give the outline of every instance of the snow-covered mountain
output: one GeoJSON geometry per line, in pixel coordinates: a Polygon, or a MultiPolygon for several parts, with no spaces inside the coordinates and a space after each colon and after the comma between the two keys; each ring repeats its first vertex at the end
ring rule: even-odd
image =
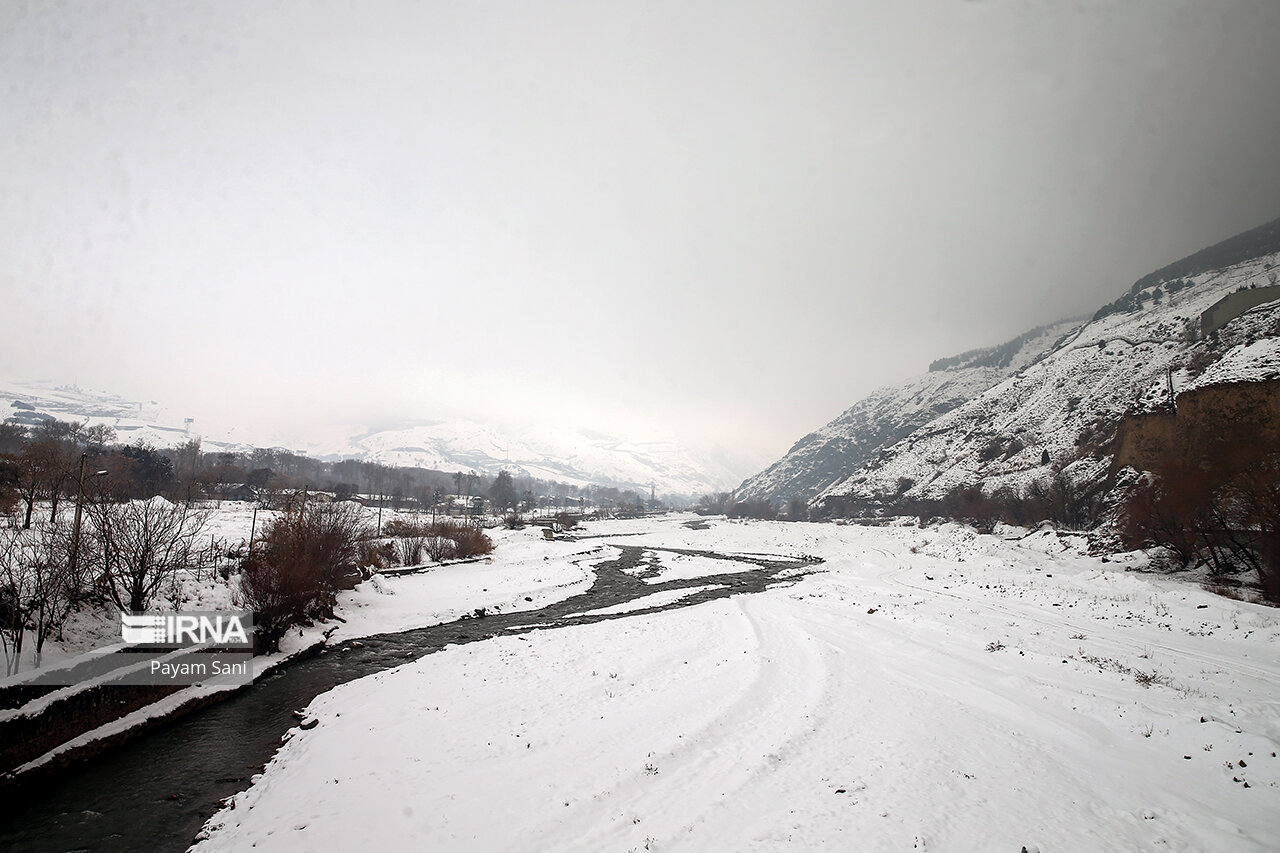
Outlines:
{"type": "Polygon", "coordinates": [[[818,500],[845,495],[874,504],[896,497],[938,498],[955,486],[980,485],[989,492],[1007,485],[1016,492],[1059,469],[1076,482],[1100,482],[1108,472],[1118,426],[1127,414],[1169,407],[1173,396],[1209,384],[1263,381],[1280,377],[1280,289],[1273,289],[1280,260],[1280,219],[1197,253],[1139,280],[1126,295],[1098,311],[1092,321],[1039,328],[1001,347],[937,361],[931,373],[873,393],[826,426],[799,441],[785,457],[738,487],[738,497],[765,497],[780,501],[796,496],[818,500]],[[1202,323],[1233,318],[1219,329],[1202,332],[1202,323]]]}
{"type": "Polygon", "coordinates": [[[928,373],[880,389],[861,400],[825,426],[799,440],[783,458],[741,484],[734,493],[738,499],[765,498],[784,501],[796,496],[807,500],[837,484],[883,449],[1022,369],[1048,351],[1061,338],[1078,327],[1081,321],[1067,321],[1033,330],[1003,345],[971,351],[952,358],[939,360],[928,373]]]}
{"type": "Polygon", "coordinates": [[[737,480],[745,466],[706,454],[699,454],[668,440],[630,441],[584,429],[500,428],[467,420],[453,419],[412,423],[354,434],[338,444],[308,446],[309,453],[324,458],[357,458],[394,466],[412,466],[444,470],[473,470],[491,475],[505,469],[542,479],[580,485],[591,483],[655,491],[659,494],[693,495],[721,490],[737,480]]]}
{"type": "Polygon", "coordinates": [[[1271,255],[1181,279],[1175,288],[1157,284],[1138,291],[1134,310],[1106,314],[1084,325],[1039,360],[912,433],[819,495],[941,497],[953,486],[979,484],[989,492],[1006,485],[1019,492],[1033,480],[1049,476],[1051,465],[1065,466],[1075,481],[1100,480],[1110,465],[1110,444],[1124,415],[1169,405],[1171,397],[1203,384],[1280,377],[1280,364],[1274,346],[1250,344],[1280,334],[1279,302],[1267,302],[1248,311],[1208,338],[1198,339],[1202,314],[1224,297],[1244,287],[1264,283],[1280,256],[1271,255]]]}
{"type": "MultiPolygon", "coordinates": [[[[76,385],[40,380],[34,381],[0,380],[0,419],[29,427],[49,418],[78,422],[89,426],[106,425],[116,430],[118,442],[126,444],[143,443],[157,447],[177,446],[197,434],[184,417],[167,409],[156,401],[131,401],[120,396],[100,391],[83,389],[76,385]]],[[[238,451],[251,449],[250,445],[220,435],[202,438],[206,450],[225,450],[238,451]]]]}
{"type": "MultiPolygon", "coordinates": [[[[538,478],[580,485],[591,483],[648,491],[652,487],[658,494],[689,496],[728,489],[760,460],[737,460],[722,453],[692,451],[670,440],[630,441],[585,430],[501,428],[455,419],[417,422],[376,429],[355,425],[319,425],[311,435],[290,438],[289,449],[323,459],[360,459],[395,466],[410,466],[449,471],[466,469],[492,475],[504,468],[538,478]]],[[[113,427],[121,443],[143,442],[158,447],[172,447],[199,435],[204,450],[246,451],[255,446],[278,446],[281,442],[255,436],[239,428],[217,431],[200,428],[154,401],[144,403],[101,392],[47,382],[0,381],[0,417],[30,426],[47,417],[113,427]]]]}

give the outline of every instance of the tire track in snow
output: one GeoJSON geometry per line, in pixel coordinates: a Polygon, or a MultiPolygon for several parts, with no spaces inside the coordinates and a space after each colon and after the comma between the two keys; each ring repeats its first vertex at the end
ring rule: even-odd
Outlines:
{"type": "Polygon", "coordinates": [[[548,833],[529,849],[557,849],[587,853],[608,849],[630,849],[655,832],[668,839],[681,839],[731,803],[739,792],[772,771],[816,732],[821,707],[833,700],[829,694],[830,665],[816,638],[774,613],[763,598],[733,599],[736,615],[745,620],[753,638],[752,648],[744,651],[753,657],[753,676],[708,719],[683,734],[677,747],[653,755],[653,764],[662,770],[639,785],[644,771],[616,779],[600,796],[626,792],[627,812],[646,816],[642,825],[621,821],[593,829],[566,846],[562,834],[548,833]]]}

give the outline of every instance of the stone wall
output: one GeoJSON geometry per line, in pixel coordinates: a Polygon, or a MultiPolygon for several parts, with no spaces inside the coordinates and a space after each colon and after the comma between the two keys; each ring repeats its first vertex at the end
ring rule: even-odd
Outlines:
{"type": "Polygon", "coordinates": [[[1203,387],[1177,395],[1176,412],[1163,412],[1129,416],[1119,425],[1113,466],[1128,465],[1141,470],[1154,470],[1163,458],[1170,456],[1197,463],[1212,459],[1232,468],[1248,464],[1261,453],[1280,452],[1280,379],[1264,382],[1236,383],[1203,387]]]}

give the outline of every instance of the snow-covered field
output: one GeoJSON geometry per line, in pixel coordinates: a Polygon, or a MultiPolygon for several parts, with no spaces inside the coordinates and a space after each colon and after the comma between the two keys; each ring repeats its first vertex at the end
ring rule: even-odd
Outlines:
{"type": "MultiPolygon", "coordinates": [[[[1143,561],[1105,563],[1069,550],[1057,536],[1039,533],[1013,543],[950,525],[939,530],[716,522],[706,531],[684,529],[677,518],[593,524],[591,533],[635,533],[626,544],[823,556],[827,562],[798,583],[758,594],[461,645],[322,694],[307,709],[317,727],[296,731],[254,785],[218,816],[198,850],[600,850],[1042,850],[1280,850],[1280,611],[1214,596],[1181,582],[1125,570],[1143,561]]],[[[500,548],[494,566],[522,547],[514,537],[500,548]]],[[[566,566],[576,543],[546,543],[561,550],[566,566]]]]}
{"type": "MultiPolygon", "coordinates": [[[[564,543],[548,543],[528,533],[497,528],[486,531],[498,547],[500,559],[424,567],[420,574],[379,578],[339,595],[342,621],[320,623],[291,633],[280,641],[283,653],[295,652],[327,637],[332,643],[377,633],[395,632],[455,620],[479,607],[500,612],[535,609],[586,590],[593,580],[587,559],[598,560],[589,542],[567,552],[564,543]]],[[[81,654],[119,643],[118,614],[108,609],[74,612],[60,640],[53,638],[46,644],[42,666],[48,669],[81,654]]],[[[163,586],[152,606],[161,611],[235,609],[243,606],[234,586],[206,572],[184,572],[163,586]]],[[[211,507],[201,538],[244,549],[254,526],[258,536],[277,512],[259,510],[255,521],[252,503],[227,501],[211,507]]],[[[36,669],[32,639],[28,638],[19,672],[29,673],[36,669]]],[[[421,521],[425,516],[386,510],[384,520],[421,521]]],[[[275,665],[275,657],[254,659],[257,671],[275,665]]],[[[371,527],[378,512],[368,508],[365,513],[371,527]]]]}

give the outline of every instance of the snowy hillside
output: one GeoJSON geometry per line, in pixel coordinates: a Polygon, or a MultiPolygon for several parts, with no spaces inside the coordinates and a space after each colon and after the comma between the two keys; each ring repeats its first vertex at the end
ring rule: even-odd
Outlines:
{"type": "Polygon", "coordinates": [[[591,483],[648,490],[651,484],[658,494],[692,495],[723,490],[739,479],[750,464],[727,463],[708,454],[697,454],[670,441],[633,442],[586,430],[500,429],[462,419],[414,424],[355,435],[341,443],[309,448],[314,455],[336,458],[358,458],[396,466],[414,466],[443,470],[465,469],[493,475],[504,468],[538,478],[580,485],[591,483]]]}
{"type": "Polygon", "coordinates": [[[912,433],[863,467],[826,489],[822,496],[849,495],[866,498],[903,492],[910,497],[939,497],[956,485],[981,483],[988,492],[1006,484],[1017,490],[1034,479],[1048,475],[1051,464],[1068,465],[1068,477],[1094,480],[1109,462],[1105,449],[1117,423],[1127,412],[1149,410],[1168,404],[1171,385],[1175,395],[1199,384],[1266,378],[1277,375],[1277,351],[1271,339],[1278,333],[1276,301],[1255,307],[1205,340],[1198,340],[1202,314],[1225,296],[1245,287],[1265,285],[1280,255],[1272,254],[1166,284],[1152,283],[1134,294],[1131,310],[1105,314],[1087,324],[1038,361],[912,433]]]}
{"type": "MultiPolygon", "coordinates": [[[[183,415],[167,409],[155,401],[131,401],[117,395],[48,381],[0,380],[0,419],[15,422],[28,427],[50,418],[81,423],[88,426],[107,425],[116,431],[118,441],[125,444],[143,443],[157,447],[169,447],[178,445],[199,433],[196,424],[187,425],[183,415]]],[[[249,445],[226,435],[202,436],[205,449],[238,451],[249,449],[249,445]]]]}
{"type": "Polygon", "coordinates": [[[132,444],[140,441],[155,447],[171,447],[198,436],[205,451],[245,451],[255,447],[283,447],[327,460],[355,458],[390,465],[445,470],[471,470],[492,475],[504,468],[542,479],[581,485],[592,483],[649,491],[651,484],[659,495],[693,495],[727,489],[760,464],[761,459],[735,459],[720,452],[695,452],[670,441],[633,442],[585,430],[501,429],[464,420],[413,423],[388,429],[373,430],[361,425],[319,424],[302,436],[265,435],[239,428],[215,429],[198,420],[186,425],[184,414],[171,411],[156,402],[134,402],[115,395],[50,382],[0,381],[0,417],[28,426],[50,417],[93,425],[104,424],[116,430],[118,442],[132,444]]]}
{"type": "Polygon", "coordinates": [[[999,347],[977,350],[935,363],[929,373],[881,389],[864,398],[828,424],[799,440],[783,458],[743,483],[734,494],[738,499],[763,498],[786,500],[794,496],[808,499],[841,481],[881,450],[1033,363],[1061,339],[1078,328],[1081,321],[1068,321],[1035,329],[999,347]]]}

